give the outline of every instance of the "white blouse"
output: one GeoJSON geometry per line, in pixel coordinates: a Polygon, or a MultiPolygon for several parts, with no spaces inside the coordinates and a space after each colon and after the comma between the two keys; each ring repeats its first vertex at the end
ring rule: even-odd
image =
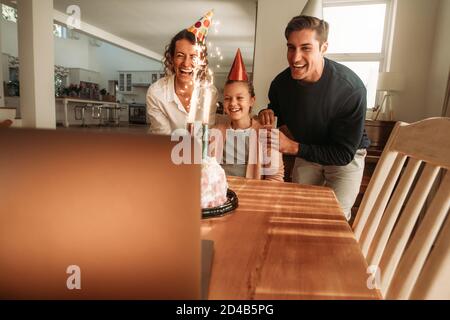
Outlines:
{"type": "MultiPolygon", "coordinates": [[[[182,128],[186,128],[188,114],[175,92],[174,80],[174,76],[172,75],[160,79],[149,88],[146,97],[147,113],[150,124],[149,132],[153,134],[171,135],[174,130],[182,128]]],[[[218,97],[217,90],[214,86],[213,89],[210,111],[209,124],[211,126],[215,124],[215,115],[217,107],[216,103],[218,97]]]]}

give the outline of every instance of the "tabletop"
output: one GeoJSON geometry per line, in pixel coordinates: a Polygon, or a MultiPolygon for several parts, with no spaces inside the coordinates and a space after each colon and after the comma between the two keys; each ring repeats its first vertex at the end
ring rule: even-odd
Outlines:
{"type": "Polygon", "coordinates": [[[230,189],[236,192],[239,199],[239,207],[231,215],[202,221],[202,239],[214,240],[214,254],[209,291],[209,299],[380,299],[380,292],[368,288],[367,264],[350,227],[347,222],[332,190],[328,188],[276,182],[229,177],[228,181],[230,189]]]}
{"type": "Polygon", "coordinates": [[[60,97],[56,98],[56,101],[60,101],[64,103],[69,102],[81,103],[94,104],[100,104],[117,105],[118,103],[114,101],[110,101],[94,100],[86,99],[75,97],[60,97]]]}

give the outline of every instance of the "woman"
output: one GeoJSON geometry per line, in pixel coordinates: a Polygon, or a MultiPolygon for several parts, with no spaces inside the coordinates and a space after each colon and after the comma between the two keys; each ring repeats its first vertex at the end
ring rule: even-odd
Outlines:
{"type": "Polygon", "coordinates": [[[224,89],[224,110],[229,118],[228,122],[219,124],[213,128],[217,130],[213,136],[210,150],[212,154],[216,156],[224,169],[227,176],[239,176],[251,179],[261,179],[279,181],[284,181],[284,167],[281,153],[274,149],[267,149],[266,141],[260,141],[260,129],[265,129],[256,118],[251,118],[251,110],[255,101],[255,95],[253,85],[247,80],[228,80],[224,89]],[[217,142],[216,137],[223,140],[217,142]]]}
{"type": "MultiPolygon", "coordinates": [[[[194,59],[197,54],[195,47],[196,39],[195,35],[186,29],[184,29],[174,36],[169,44],[166,48],[163,61],[165,66],[165,76],[150,87],[147,93],[147,112],[150,123],[150,133],[157,134],[169,135],[176,129],[186,128],[188,114],[190,109],[191,96],[194,89],[193,77],[195,68],[194,59]]],[[[212,98],[211,102],[209,124],[213,125],[215,121],[215,117],[217,97],[217,92],[216,88],[212,86],[212,98]]]]}

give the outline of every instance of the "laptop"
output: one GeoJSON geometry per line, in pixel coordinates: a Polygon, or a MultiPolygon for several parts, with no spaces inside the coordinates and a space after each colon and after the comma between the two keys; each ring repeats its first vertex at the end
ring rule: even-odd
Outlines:
{"type": "MultiPolygon", "coordinates": [[[[200,167],[196,165],[174,165],[171,160],[172,147],[177,143],[170,141],[170,137],[135,134],[21,129],[1,129],[0,137],[0,299],[189,299],[205,298],[207,286],[201,289],[201,276],[202,272],[200,230],[200,167]]],[[[208,282],[211,262],[203,263],[203,272],[208,282]]],[[[212,243],[204,243],[205,252],[212,259],[212,243]]]]}

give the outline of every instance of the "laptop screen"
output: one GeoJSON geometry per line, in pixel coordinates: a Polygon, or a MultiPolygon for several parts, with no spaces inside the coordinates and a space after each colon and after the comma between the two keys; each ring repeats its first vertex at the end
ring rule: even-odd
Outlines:
{"type": "Polygon", "coordinates": [[[196,165],[174,165],[170,157],[174,144],[169,137],[147,135],[66,131],[2,129],[0,133],[0,272],[0,298],[9,299],[200,299],[200,167],[196,165]]]}

